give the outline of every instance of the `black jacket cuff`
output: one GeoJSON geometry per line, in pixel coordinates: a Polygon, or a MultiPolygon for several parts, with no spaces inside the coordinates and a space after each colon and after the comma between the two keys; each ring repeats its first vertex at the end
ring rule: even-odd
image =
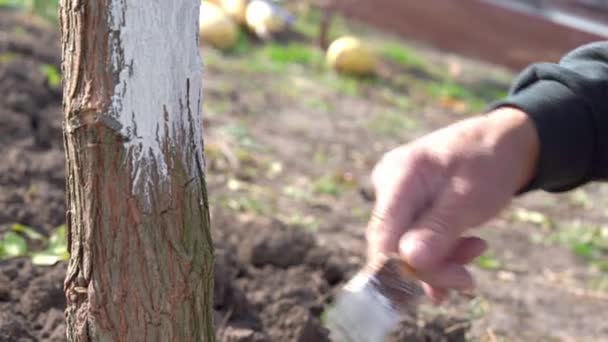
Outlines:
{"type": "Polygon", "coordinates": [[[570,190],[589,181],[587,175],[592,162],[593,134],[588,134],[594,130],[591,118],[575,114],[581,112],[579,108],[586,106],[575,93],[563,84],[552,80],[539,80],[520,90],[515,92],[506,99],[493,105],[491,109],[507,106],[518,108],[529,115],[537,130],[540,142],[540,151],[536,174],[531,182],[520,193],[540,189],[550,192],[561,192],[570,190]]]}

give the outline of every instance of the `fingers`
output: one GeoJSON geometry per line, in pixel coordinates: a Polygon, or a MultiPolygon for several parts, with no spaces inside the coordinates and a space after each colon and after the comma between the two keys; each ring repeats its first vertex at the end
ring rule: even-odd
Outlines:
{"type": "Polygon", "coordinates": [[[378,254],[386,254],[397,253],[400,238],[405,232],[405,226],[403,222],[408,221],[410,213],[406,210],[402,211],[398,218],[391,214],[389,208],[377,205],[372,213],[366,232],[366,237],[368,242],[369,252],[371,256],[378,254]]]}
{"type": "Polygon", "coordinates": [[[474,285],[473,280],[470,274],[464,267],[486,251],[488,247],[486,240],[476,237],[461,237],[452,254],[448,259],[451,264],[448,266],[435,271],[429,275],[424,274],[420,274],[419,278],[424,278],[422,285],[425,292],[434,304],[439,304],[444,301],[447,297],[449,289],[466,290],[471,289],[474,285]]]}
{"type": "MultiPolygon", "coordinates": [[[[460,241],[460,236],[466,229],[470,228],[467,224],[471,220],[468,216],[472,215],[470,208],[467,208],[466,199],[469,190],[465,184],[460,183],[454,180],[437,197],[431,208],[415,223],[411,227],[402,237],[399,244],[399,251],[403,258],[415,269],[424,273],[434,269],[445,263],[452,254],[460,241]]],[[[473,244],[478,242],[467,242],[473,244]]]]}
{"type": "Polygon", "coordinates": [[[461,237],[458,243],[451,255],[450,256],[448,261],[464,265],[471,263],[475,259],[481,255],[487,250],[488,246],[487,242],[481,238],[475,237],[461,237]]]}
{"type": "Polygon", "coordinates": [[[452,253],[458,241],[458,233],[454,232],[442,218],[434,216],[428,217],[417,227],[407,232],[401,239],[399,247],[399,251],[406,262],[416,270],[424,273],[435,269],[447,260],[448,256],[452,253]]]}
{"type": "Polygon", "coordinates": [[[399,242],[407,227],[411,226],[416,217],[415,216],[425,204],[430,196],[429,192],[413,171],[405,170],[389,184],[383,184],[376,179],[375,184],[378,189],[376,203],[367,230],[367,237],[370,255],[392,253],[397,253],[399,248],[399,242]]]}
{"type": "Polygon", "coordinates": [[[469,290],[474,288],[473,278],[463,265],[454,263],[450,263],[443,265],[431,272],[425,273],[417,273],[418,276],[425,282],[436,288],[460,290],[469,290]]]}

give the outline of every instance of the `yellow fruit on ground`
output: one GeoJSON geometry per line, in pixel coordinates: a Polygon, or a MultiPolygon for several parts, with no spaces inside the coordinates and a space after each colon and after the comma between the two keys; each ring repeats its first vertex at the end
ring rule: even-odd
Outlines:
{"type": "Polygon", "coordinates": [[[361,76],[373,74],[376,68],[376,58],[360,39],[350,36],[346,36],[335,40],[329,47],[327,53],[327,62],[332,68],[340,72],[348,74],[361,76]]]}
{"type": "Polygon", "coordinates": [[[238,38],[238,27],[230,17],[218,6],[206,1],[201,2],[200,15],[199,33],[201,40],[219,49],[228,49],[235,45],[238,38]]]}
{"type": "Polygon", "coordinates": [[[267,36],[282,31],[285,27],[285,20],[270,3],[260,0],[252,0],[247,7],[246,14],[246,22],[248,27],[260,36],[267,36]]]}
{"type": "Polygon", "coordinates": [[[247,0],[219,0],[222,8],[235,20],[239,23],[245,24],[246,19],[246,13],[248,2],[247,0]]]}

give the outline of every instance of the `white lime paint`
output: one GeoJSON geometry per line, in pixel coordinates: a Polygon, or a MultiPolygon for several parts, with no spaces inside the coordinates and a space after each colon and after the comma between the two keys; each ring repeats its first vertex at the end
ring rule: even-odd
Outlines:
{"type": "Polygon", "coordinates": [[[110,39],[111,67],[119,75],[112,99],[110,115],[121,124],[121,134],[125,136],[126,147],[133,153],[136,166],[134,187],[138,185],[141,169],[149,166],[153,160],[156,164],[162,178],[167,176],[167,166],[162,153],[162,141],[166,138],[173,142],[177,133],[193,124],[196,137],[195,146],[202,159],[202,115],[201,111],[202,93],[202,64],[199,52],[198,33],[198,24],[200,0],[111,0],[110,28],[115,32],[115,37],[110,39]],[[193,123],[188,123],[188,110],[191,111],[193,123]],[[190,86],[188,91],[187,85],[188,79],[190,86]]]}

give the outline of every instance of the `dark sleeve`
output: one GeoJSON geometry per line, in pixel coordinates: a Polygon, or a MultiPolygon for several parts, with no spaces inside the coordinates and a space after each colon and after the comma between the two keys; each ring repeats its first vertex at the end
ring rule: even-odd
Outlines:
{"type": "Polygon", "coordinates": [[[536,175],[525,191],[540,189],[551,192],[566,191],[591,181],[606,179],[608,175],[608,41],[583,46],[567,54],[558,64],[546,63],[532,65],[519,75],[512,86],[509,96],[503,101],[496,103],[491,107],[511,106],[521,109],[531,117],[537,129],[540,140],[540,154],[536,175]]]}

